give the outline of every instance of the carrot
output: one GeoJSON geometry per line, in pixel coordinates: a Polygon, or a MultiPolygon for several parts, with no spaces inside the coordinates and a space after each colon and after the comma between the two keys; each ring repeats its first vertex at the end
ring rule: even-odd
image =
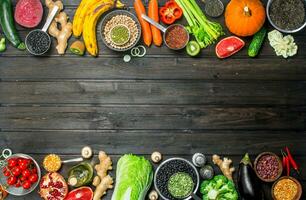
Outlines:
{"type": "Polygon", "coordinates": [[[150,46],[152,42],[152,34],[150,26],[151,25],[142,18],[142,14],[146,14],[144,4],[143,6],[142,0],[135,0],[134,3],[134,8],[136,12],[136,14],[141,25],[142,31],[143,42],[148,46],[150,46]]]}
{"type": "MultiPolygon", "coordinates": [[[[158,4],[158,0],[151,0],[149,1],[148,12],[148,16],[154,20],[154,21],[159,22],[159,17],[158,4]]],[[[152,25],[150,25],[152,33],[153,39],[153,43],[157,46],[161,46],[163,40],[162,37],[161,31],[159,29],[152,25]]]]}

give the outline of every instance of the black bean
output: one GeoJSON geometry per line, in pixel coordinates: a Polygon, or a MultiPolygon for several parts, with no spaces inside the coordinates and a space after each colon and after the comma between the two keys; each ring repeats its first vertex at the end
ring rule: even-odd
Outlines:
{"type": "Polygon", "coordinates": [[[41,54],[48,50],[50,43],[50,42],[49,38],[47,34],[41,31],[32,31],[27,37],[27,46],[31,52],[32,52],[35,54],[41,54]]]}

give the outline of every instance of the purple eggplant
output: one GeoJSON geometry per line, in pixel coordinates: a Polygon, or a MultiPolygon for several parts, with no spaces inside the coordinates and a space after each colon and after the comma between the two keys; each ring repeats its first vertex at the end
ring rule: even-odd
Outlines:
{"type": "Polygon", "coordinates": [[[261,189],[261,186],[260,181],[256,175],[256,174],[252,166],[251,160],[250,159],[248,154],[247,152],[239,164],[238,175],[238,188],[241,198],[245,200],[261,200],[263,197],[263,193],[261,189]]]}

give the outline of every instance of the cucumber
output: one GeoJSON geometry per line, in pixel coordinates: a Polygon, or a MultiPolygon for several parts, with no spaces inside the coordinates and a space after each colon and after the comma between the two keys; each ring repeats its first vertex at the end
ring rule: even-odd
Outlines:
{"type": "Polygon", "coordinates": [[[250,45],[248,49],[248,56],[251,57],[256,57],[258,55],[259,51],[260,50],[266,36],[267,30],[267,29],[263,27],[264,28],[262,28],[254,35],[250,45]]]}
{"type": "Polygon", "coordinates": [[[6,37],[13,45],[15,47],[21,50],[23,50],[25,49],[25,45],[20,38],[17,31],[15,27],[13,15],[13,9],[12,5],[11,0],[0,0],[0,24],[4,33],[6,37]]]}

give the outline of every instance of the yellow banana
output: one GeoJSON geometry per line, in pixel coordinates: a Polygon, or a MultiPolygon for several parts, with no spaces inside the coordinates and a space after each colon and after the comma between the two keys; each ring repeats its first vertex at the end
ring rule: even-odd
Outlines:
{"type": "MultiPolygon", "coordinates": [[[[96,25],[98,20],[102,14],[114,7],[115,0],[104,0],[100,2],[99,2],[89,9],[84,21],[83,28],[83,37],[86,48],[89,53],[93,56],[97,56],[98,52],[98,49],[96,37],[96,25]]],[[[121,8],[125,5],[118,1],[117,0],[116,7],[121,8]]]]}
{"type": "Polygon", "coordinates": [[[73,35],[76,37],[80,37],[82,33],[83,29],[83,26],[84,20],[89,8],[93,6],[95,4],[102,0],[82,0],[75,13],[73,20],[73,35]]]}

